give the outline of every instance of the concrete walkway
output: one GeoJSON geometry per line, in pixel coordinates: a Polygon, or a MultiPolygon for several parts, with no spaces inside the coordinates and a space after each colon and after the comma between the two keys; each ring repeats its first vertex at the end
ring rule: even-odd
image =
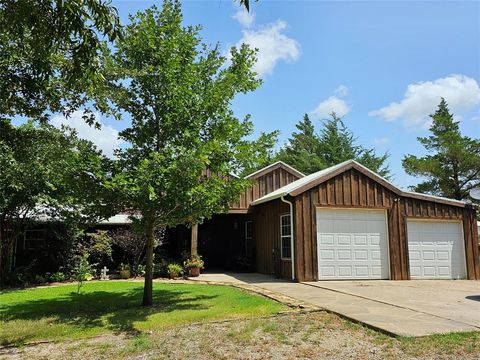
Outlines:
{"type": "Polygon", "coordinates": [[[203,281],[237,284],[247,284],[309,303],[339,315],[389,334],[397,336],[424,336],[433,334],[463,331],[480,331],[480,283],[469,281],[354,281],[297,283],[274,279],[268,276],[259,274],[203,274],[197,279],[203,281]]]}

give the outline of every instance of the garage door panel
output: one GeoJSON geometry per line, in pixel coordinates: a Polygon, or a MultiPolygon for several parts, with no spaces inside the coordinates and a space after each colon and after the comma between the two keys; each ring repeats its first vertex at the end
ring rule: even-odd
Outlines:
{"type": "Polygon", "coordinates": [[[465,256],[462,226],[461,222],[433,221],[421,220],[423,221],[411,220],[407,220],[407,227],[410,270],[410,276],[414,279],[437,279],[466,278],[466,273],[465,256]]]}
{"type": "Polygon", "coordinates": [[[334,235],[332,234],[322,234],[317,238],[320,240],[320,244],[323,245],[333,245],[334,243],[334,235]]]}
{"type": "MultiPolygon", "coordinates": [[[[346,245],[350,246],[351,242],[351,235],[349,234],[344,235],[340,234],[336,236],[338,236],[338,242],[337,240],[338,245],[346,245]]],[[[333,233],[332,236],[334,236],[333,233]]]]}
{"type": "Polygon", "coordinates": [[[389,277],[387,232],[385,211],[322,209],[317,209],[317,226],[319,279],[325,280],[342,279],[385,279],[389,277]],[[330,241],[324,241],[327,237],[330,241]]]}

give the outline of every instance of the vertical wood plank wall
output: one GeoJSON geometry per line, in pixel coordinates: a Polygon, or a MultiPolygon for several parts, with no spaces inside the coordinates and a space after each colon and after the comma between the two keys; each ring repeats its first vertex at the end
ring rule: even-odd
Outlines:
{"type": "Polygon", "coordinates": [[[280,216],[289,212],[289,205],[280,201],[273,201],[267,203],[255,206],[253,214],[254,230],[254,237],[256,245],[256,271],[265,274],[273,274],[277,271],[279,276],[287,279],[291,279],[291,262],[278,259],[278,263],[274,264],[273,249],[279,258],[280,254],[280,216]],[[275,269],[277,265],[280,269],[275,269]]]}
{"type": "Polygon", "coordinates": [[[239,201],[230,205],[230,210],[247,210],[249,207],[251,202],[290,183],[299,179],[299,177],[283,168],[280,167],[254,179],[254,185],[243,192],[240,197],[239,201]]]}
{"type": "MultiPolygon", "coordinates": [[[[391,278],[397,280],[410,279],[409,268],[407,233],[407,218],[440,219],[463,221],[464,229],[468,279],[480,279],[480,270],[478,240],[475,210],[413,198],[402,197],[363,174],[354,169],[350,169],[343,173],[290,199],[294,201],[295,257],[296,261],[295,272],[298,281],[318,280],[318,270],[316,240],[316,207],[357,208],[366,208],[385,209],[387,216],[389,238],[391,278]]],[[[272,249],[279,246],[280,239],[279,228],[279,215],[288,211],[288,205],[277,199],[265,204],[254,206],[255,235],[257,254],[257,272],[271,273],[273,268],[271,255],[272,249]]],[[[290,269],[284,270],[285,278],[290,278],[290,269]]]]}

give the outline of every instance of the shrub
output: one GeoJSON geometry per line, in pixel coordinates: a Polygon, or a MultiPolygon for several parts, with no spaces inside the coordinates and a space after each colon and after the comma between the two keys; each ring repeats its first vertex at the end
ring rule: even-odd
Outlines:
{"type": "Polygon", "coordinates": [[[125,271],[130,270],[130,268],[129,264],[121,263],[119,267],[120,272],[121,271],[125,271]]]}
{"type": "Polygon", "coordinates": [[[134,275],[137,276],[143,276],[145,275],[145,271],[146,269],[145,265],[141,264],[139,264],[135,270],[135,271],[134,275]]]}
{"type": "Polygon", "coordinates": [[[168,264],[167,269],[170,278],[176,278],[180,276],[182,274],[183,270],[182,266],[179,266],[181,265],[174,263],[170,263],[172,264],[168,264]]]}
{"type": "Polygon", "coordinates": [[[94,269],[93,270],[94,265],[90,264],[88,261],[88,256],[89,256],[88,252],[85,252],[82,257],[78,264],[74,270],[74,278],[77,282],[77,293],[79,293],[84,281],[88,281],[93,279],[93,275],[94,269]]]}
{"type": "Polygon", "coordinates": [[[32,272],[32,268],[36,262],[34,259],[29,265],[25,266],[21,266],[16,268],[11,272],[7,274],[6,283],[11,286],[26,286],[33,282],[35,278],[32,272]]]}
{"type": "Polygon", "coordinates": [[[174,262],[174,260],[173,259],[165,258],[160,258],[158,262],[155,262],[154,267],[153,274],[155,278],[162,277],[167,277],[169,276],[168,269],[168,265],[174,262]]]}
{"type": "Polygon", "coordinates": [[[201,256],[197,254],[192,254],[184,263],[184,267],[187,269],[196,268],[203,269],[204,265],[204,261],[203,261],[201,256]]]}
{"type": "Polygon", "coordinates": [[[40,275],[35,275],[34,279],[34,283],[37,284],[42,284],[46,283],[46,281],[45,277],[44,277],[40,275]]]}
{"type": "Polygon", "coordinates": [[[62,272],[56,272],[52,274],[49,279],[50,282],[62,282],[66,280],[66,277],[64,273],[62,272]]]}

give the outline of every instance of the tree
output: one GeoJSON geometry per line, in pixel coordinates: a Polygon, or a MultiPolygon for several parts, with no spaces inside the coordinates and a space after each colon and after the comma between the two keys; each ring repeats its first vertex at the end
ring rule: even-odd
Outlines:
{"type": "Polygon", "coordinates": [[[340,118],[333,112],[330,119],[325,120],[323,128],[320,134],[320,157],[326,167],[333,166],[339,163],[352,159],[357,161],[371,170],[388,179],[390,172],[389,167],[385,163],[389,157],[388,153],[378,156],[373,149],[369,149],[357,144],[357,139],[353,134],[346,126],[341,118],[340,118]]]}
{"type": "Polygon", "coordinates": [[[320,153],[320,141],[319,137],[315,132],[315,128],[308,115],[306,113],[303,119],[295,126],[300,132],[294,132],[286,145],[280,149],[276,156],[277,160],[281,160],[288,164],[293,166],[300,171],[306,174],[312,173],[324,168],[326,168],[319,155],[320,153]]]}
{"type": "Polygon", "coordinates": [[[250,151],[254,150],[254,154],[248,158],[242,159],[242,170],[239,176],[246,176],[262,168],[271,164],[274,160],[276,156],[274,148],[278,141],[279,131],[274,131],[270,133],[261,132],[258,138],[255,140],[250,141],[249,145],[250,147],[250,151]]]}
{"type": "MultiPolygon", "coordinates": [[[[70,0],[57,1],[51,0],[3,0],[0,4],[0,47],[1,51],[0,72],[0,118],[19,116],[41,120],[48,120],[48,113],[61,112],[67,115],[82,106],[88,106],[88,101],[95,98],[103,80],[100,56],[104,37],[111,41],[121,35],[121,28],[116,9],[110,6],[109,1],[97,0],[88,0],[84,1],[70,0]]],[[[97,105],[100,109],[106,110],[106,103],[98,100],[97,105]]],[[[95,117],[86,115],[86,120],[93,124],[95,117]]]]}
{"type": "Polygon", "coordinates": [[[430,154],[420,157],[413,155],[405,155],[402,164],[407,174],[418,177],[422,177],[426,180],[413,187],[414,191],[422,192],[461,200],[468,199],[469,190],[480,185],[480,141],[461,134],[458,123],[450,112],[446,101],[442,98],[435,113],[431,115],[432,123],[430,129],[431,135],[427,137],[418,137],[418,140],[430,154]]]}
{"type": "Polygon", "coordinates": [[[229,203],[237,200],[239,193],[249,184],[248,180],[229,176],[230,172],[237,174],[260,153],[255,142],[244,138],[251,133],[253,126],[248,117],[241,121],[235,117],[229,105],[236,94],[254,90],[260,83],[252,69],[255,59],[254,52],[244,45],[239,48],[232,48],[230,62],[222,55],[218,46],[211,47],[201,42],[198,26],[183,27],[181,8],[179,1],[165,1],[161,11],[154,7],[130,17],[131,23],[126,27],[124,37],[118,40],[110,60],[110,65],[119,76],[112,79],[112,100],[119,109],[129,114],[131,118],[131,126],[121,132],[121,137],[130,144],[119,152],[119,168],[112,183],[126,209],[139,212],[132,219],[137,226],[141,226],[146,237],[145,259],[146,265],[143,305],[153,305],[152,291],[153,257],[156,229],[180,224],[195,225],[216,213],[227,210],[229,203]]]}
{"type": "Polygon", "coordinates": [[[18,127],[14,126],[7,120],[0,120],[0,192],[0,284],[3,284],[10,267],[10,261],[14,242],[28,220],[39,218],[47,218],[60,220],[70,223],[92,222],[99,217],[102,212],[105,216],[115,209],[106,206],[106,192],[102,184],[106,178],[104,170],[108,168],[109,161],[102,156],[90,142],[77,139],[74,133],[60,130],[46,124],[37,127],[31,122],[18,127]]]}
{"type": "Polygon", "coordinates": [[[348,160],[353,159],[384,177],[388,178],[390,171],[386,162],[389,156],[388,153],[381,155],[377,155],[373,149],[369,149],[357,144],[357,139],[344,123],[341,118],[337,117],[335,113],[331,113],[331,118],[324,121],[320,134],[316,134],[314,126],[306,113],[303,119],[296,126],[299,131],[298,133],[293,133],[287,144],[278,152],[277,159],[284,161],[305,174],[309,174],[340,163],[348,160]]]}

